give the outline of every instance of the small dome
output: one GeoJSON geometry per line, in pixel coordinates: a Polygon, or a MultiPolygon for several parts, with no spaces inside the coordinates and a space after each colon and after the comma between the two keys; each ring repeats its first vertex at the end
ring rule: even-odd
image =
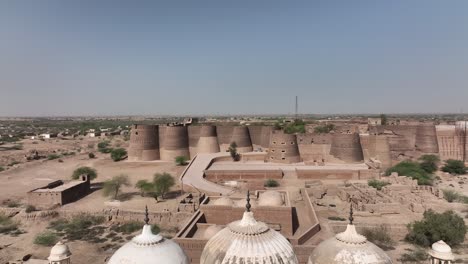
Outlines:
{"type": "Polygon", "coordinates": [[[172,240],[166,239],[159,235],[154,235],[151,231],[151,226],[147,224],[143,228],[143,230],[141,234],[135,237],[116,251],[109,260],[108,264],[156,264],[160,263],[169,264],[190,264],[187,257],[179,245],[172,240]]]}
{"type": "Polygon", "coordinates": [[[219,198],[214,201],[213,200],[213,205],[224,206],[234,206],[234,202],[228,197],[227,196],[223,196],[219,198]]]}
{"type": "Polygon", "coordinates": [[[319,244],[313,251],[308,260],[308,264],[385,264],[391,264],[393,263],[390,257],[381,249],[374,244],[370,242],[363,236],[357,233],[354,225],[348,224],[346,231],[338,234],[334,237],[326,240],[319,244]]]}
{"type": "Polygon", "coordinates": [[[208,240],[209,239],[210,239],[220,231],[224,228],[218,225],[212,225],[208,227],[207,227],[204,232],[203,234],[203,238],[208,240]]]}
{"type": "Polygon", "coordinates": [[[260,196],[258,200],[258,205],[261,206],[282,206],[284,203],[284,201],[281,193],[277,191],[268,190],[260,194],[260,196]]]}
{"type": "Polygon", "coordinates": [[[50,256],[48,258],[49,261],[59,261],[65,259],[66,259],[71,256],[71,253],[67,245],[63,244],[60,240],[56,245],[53,246],[50,252],[50,256]]]}
{"type": "Polygon", "coordinates": [[[441,240],[432,244],[432,250],[430,250],[429,254],[433,257],[442,260],[454,260],[454,257],[451,250],[451,249],[452,248],[443,241],[441,240]]]}
{"type": "Polygon", "coordinates": [[[298,262],[291,245],[286,238],[276,231],[271,229],[264,223],[256,221],[252,212],[244,212],[242,220],[233,222],[220,231],[207,242],[200,258],[200,264],[214,264],[227,263],[231,264],[252,263],[261,263],[278,264],[282,263],[293,264],[297,264],[298,262]]]}

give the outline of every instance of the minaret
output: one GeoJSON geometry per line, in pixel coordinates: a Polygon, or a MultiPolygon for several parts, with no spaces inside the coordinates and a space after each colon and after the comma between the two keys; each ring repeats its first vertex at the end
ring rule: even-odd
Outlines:
{"type": "Polygon", "coordinates": [[[51,250],[50,255],[48,258],[49,262],[49,264],[71,264],[71,255],[72,255],[67,245],[63,244],[60,240],[51,250]]]}
{"type": "Polygon", "coordinates": [[[430,249],[429,254],[431,257],[431,264],[451,264],[454,260],[454,256],[449,245],[447,245],[444,241],[440,240],[440,241],[434,243],[432,246],[431,251],[430,249]]]}

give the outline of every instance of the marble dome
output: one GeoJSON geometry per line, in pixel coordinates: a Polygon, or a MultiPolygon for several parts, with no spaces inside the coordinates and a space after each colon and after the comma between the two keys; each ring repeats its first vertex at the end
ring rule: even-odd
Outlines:
{"type": "Polygon", "coordinates": [[[205,246],[200,259],[200,264],[230,264],[253,263],[278,264],[297,264],[298,262],[292,247],[285,237],[278,232],[269,228],[265,223],[256,221],[252,212],[250,212],[250,204],[247,202],[247,210],[244,214],[242,219],[229,224],[209,240],[205,246]]]}
{"type": "Polygon", "coordinates": [[[205,239],[209,239],[213,237],[215,235],[224,228],[218,225],[211,225],[204,230],[203,234],[203,238],[205,239]]]}
{"type": "Polygon", "coordinates": [[[214,200],[212,204],[214,205],[223,206],[234,206],[234,202],[230,198],[226,196],[223,196],[219,198],[215,200],[214,200]]]}
{"type": "Polygon", "coordinates": [[[66,259],[70,257],[71,255],[71,253],[67,245],[63,244],[60,240],[56,245],[53,246],[51,250],[50,255],[48,258],[49,261],[58,261],[66,259]]]}
{"type": "Polygon", "coordinates": [[[258,205],[261,206],[282,206],[284,203],[283,197],[281,193],[277,191],[269,190],[260,194],[260,196],[258,200],[258,205]]]}
{"type": "Polygon", "coordinates": [[[381,249],[374,244],[370,242],[363,236],[357,233],[355,227],[352,223],[347,225],[346,231],[338,234],[334,237],[326,240],[319,244],[313,251],[308,260],[308,264],[391,264],[393,263],[390,257],[381,249]]]}
{"type": "Polygon", "coordinates": [[[445,241],[440,240],[440,241],[433,243],[431,249],[429,253],[432,257],[442,260],[454,260],[454,256],[452,252],[451,247],[444,242],[445,241]]]}

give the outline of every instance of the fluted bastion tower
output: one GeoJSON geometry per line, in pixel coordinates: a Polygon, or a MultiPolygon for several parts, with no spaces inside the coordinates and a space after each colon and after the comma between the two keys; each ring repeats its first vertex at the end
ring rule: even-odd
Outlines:
{"type": "Polygon", "coordinates": [[[237,152],[239,153],[252,152],[253,148],[248,127],[244,126],[237,126],[233,128],[233,130],[231,140],[229,144],[233,142],[236,142],[237,146],[237,152]]]}
{"type": "Polygon", "coordinates": [[[188,130],[186,126],[166,126],[164,129],[163,142],[162,142],[160,151],[162,160],[170,161],[174,161],[177,156],[184,156],[188,158],[190,157],[189,148],[188,134],[188,130]]]}
{"type": "Polygon", "coordinates": [[[201,126],[200,130],[197,148],[197,153],[216,153],[220,151],[220,150],[217,137],[216,126],[201,126]]]}
{"type": "Polygon", "coordinates": [[[276,131],[271,133],[269,148],[267,158],[267,162],[288,163],[297,163],[301,161],[299,150],[297,142],[297,138],[295,134],[287,134],[282,131],[276,131]]]}
{"type": "Polygon", "coordinates": [[[416,133],[416,137],[415,141],[416,149],[421,151],[424,153],[437,153],[439,152],[437,140],[436,131],[435,125],[431,124],[432,125],[426,124],[422,124],[417,126],[416,133]]]}
{"type": "Polygon", "coordinates": [[[160,158],[159,144],[158,131],[158,126],[154,125],[140,125],[136,124],[132,126],[130,137],[129,156],[129,161],[146,161],[159,160],[160,158]]]}
{"type": "Polygon", "coordinates": [[[192,126],[188,126],[188,135],[189,147],[190,157],[192,158],[198,153],[197,148],[200,135],[201,126],[193,125],[195,126],[190,125],[192,126]]]}
{"type": "Polygon", "coordinates": [[[228,149],[231,142],[232,135],[234,126],[217,126],[216,130],[217,132],[218,142],[220,147],[220,151],[222,152],[226,152],[228,149]]]}
{"type": "Polygon", "coordinates": [[[381,162],[382,168],[386,169],[392,166],[392,162],[391,155],[389,140],[387,136],[385,135],[369,135],[368,140],[368,152],[369,158],[377,159],[381,162]]]}
{"type": "Polygon", "coordinates": [[[358,162],[363,161],[363,153],[362,148],[360,142],[359,133],[352,133],[350,134],[333,134],[332,142],[330,150],[330,154],[339,159],[348,162],[358,162]]]}

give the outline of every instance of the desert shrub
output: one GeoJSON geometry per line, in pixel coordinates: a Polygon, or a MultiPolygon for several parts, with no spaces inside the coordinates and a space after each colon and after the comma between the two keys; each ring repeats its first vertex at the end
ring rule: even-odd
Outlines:
{"type": "Polygon", "coordinates": [[[100,226],[106,219],[102,216],[98,216],[87,214],[81,214],[74,217],[70,219],[58,219],[50,223],[48,228],[59,232],[64,235],[66,239],[71,240],[77,240],[88,241],[98,243],[97,237],[104,233],[106,227],[100,226]]]}
{"type": "Polygon", "coordinates": [[[375,244],[384,249],[388,249],[392,248],[395,243],[391,237],[388,229],[386,225],[382,225],[377,228],[364,228],[362,231],[362,235],[363,235],[370,241],[375,244]]]}
{"type": "Polygon", "coordinates": [[[5,170],[4,167],[0,166],[0,172],[1,172],[5,170]]]}
{"type": "Polygon", "coordinates": [[[110,153],[112,150],[113,149],[108,146],[110,146],[110,142],[108,141],[103,141],[99,143],[98,144],[98,151],[102,153],[110,153]]]}
{"type": "Polygon", "coordinates": [[[88,167],[86,166],[82,166],[84,167],[80,167],[75,170],[74,171],[72,175],[72,179],[80,179],[78,178],[82,175],[87,175],[89,176],[91,180],[93,180],[97,178],[97,171],[93,168],[88,167]]]}
{"type": "Polygon", "coordinates": [[[168,173],[156,173],[154,176],[153,182],[156,196],[160,196],[164,199],[165,194],[169,191],[171,187],[175,185],[175,181],[172,175],[168,173]]]}
{"type": "Polygon", "coordinates": [[[18,201],[12,200],[8,200],[6,203],[7,207],[12,208],[16,208],[21,206],[21,205],[18,201]]]}
{"type": "Polygon", "coordinates": [[[411,250],[407,253],[402,254],[401,258],[397,260],[403,263],[409,262],[412,263],[416,262],[417,263],[424,262],[428,260],[429,256],[424,249],[418,248],[417,249],[413,251],[411,250]]]}
{"type": "Polygon", "coordinates": [[[420,164],[415,162],[409,161],[403,161],[388,169],[387,170],[385,174],[388,176],[389,175],[393,172],[397,172],[400,176],[407,176],[418,181],[418,185],[432,185],[432,175],[428,173],[424,170],[421,168],[420,164]]]}
{"type": "Polygon", "coordinates": [[[425,171],[430,174],[431,174],[437,171],[438,167],[438,164],[440,161],[439,157],[437,155],[433,155],[427,154],[426,155],[422,155],[419,159],[420,163],[420,167],[425,171]]]}
{"type": "Polygon", "coordinates": [[[280,186],[279,182],[273,179],[269,179],[265,181],[264,186],[267,187],[276,187],[280,186]]]}
{"type": "Polygon", "coordinates": [[[57,154],[52,154],[48,155],[47,159],[50,160],[52,160],[59,159],[61,156],[57,154]]]}
{"type": "Polygon", "coordinates": [[[120,174],[120,175],[115,176],[111,179],[104,182],[103,189],[103,195],[106,196],[113,196],[113,199],[117,199],[119,195],[120,191],[123,186],[128,186],[130,185],[128,176],[124,174],[120,174]]]}
{"type": "Polygon", "coordinates": [[[127,156],[127,151],[123,148],[119,148],[115,149],[112,149],[110,153],[111,153],[111,157],[113,161],[117,162],[122,160],[126,158],[127,156]]]}
{"type": "Polygon", "coordinates": [[[18,224],[15,222],[10,218],[4,214],[2,213],[0,213],[0,234],[8,234],[18,231],[18,224]]]}
{"type": "Polygon", "coordinates": [[[467,167],[465,167],[464,162],[460,160],[456,160],[450,159],[448,160],[446,160],[444,166],[442,167],[442,171],[452,174],[457,175],[461,175],[466,173],[467,169],[467,167]]]}
{"type": "Polygon", "coordinates": [[[320,134],[325,134],[330,133],[333,129],[334,131],[335,126],[332,124],[327,124],[325,125],[321,125],[314,128],[314,132],[320,134]]]}
{"type": "Polygon", "coordinates": [[[25,210],[26,214],[27,213],[33,212],[37,210],[33,205],[28,205],[25,210]]]}
{"type": "Polygon", "coordinates": [[[236,142],[232,142],[229,147],[228,149],[228,153],[229,152],[231,157],[233,160],[234,161],[239,161],[240,159],[240,155],[237,151],[237,144],[236,142]]]}
{"type": "Polygon", "coordinates": [[[385,181],[375,180],[377,179],[373,179],[368,181],[368,185],[372,187],[378,189],[376,190],[380,190],[385,186],[390,185],[390,183],[385,181]]]}
{"type": "Polygon", "coordinates": [[[181,166],[186,165],[187,163],[187,159],[188,161],[187,157],[183,156],[177,156],[175,159],[175,161],[176,165],[181,166]]]}
{"type": "Polygon", "coordinates": [[[95,154],[93,153],[88,153],[88,157],[91,159],[94,159],[95,158],[95,154]]]}
{"type": "Polygon", "coordinates": [[[346,219],[341,217],[333,216],[328,217],[329,220],[336,221],[346,221],[346,219]]]}
{"type": "Polygon", "coordinates": [[[454,201],[458,200],[459,196],[460,195],[456,192],[452,190],[443,190],[443,194],[445,199],[450,203],[454,202],[454,201]]]}
{"type": "Polygon", "coordinates": [[[152,226],[151,224],[151,229],[153,234],[159,234],[160,232],[161,231],[159,226],[155,224],[153,224],[152,226]]]}
{"type": "Polygon", "coordinates": [[[15,165],[20,164],[21,163],[17,161],[14,161],[10,162],[7,166],[11,167],[15,165]]]}
{"type": "Polygon", "coordinates": [[[38,245],[47,246],[49,247],[54,245],[56,244],[58,240],[58,236],[54,233],[49,231],[47,231],[37,235],[34,240],[34,244],[38,245]]]}
{"type": "Polygon", "coordinates": [[[126,234],[130,234],[142,229],[143,225],[143,223],[135,221],[131,221],[133,222],[129,222],[119,225],[114,226],[110,229],[116,232],[118,232],[126,234]]]}
{"type": "Polygon", "coordinates": [[[447,211],[443,213],[437,213],[431,210],[429,210],[424,213],[424,218],[420,221],[415,221],[408,226],[409,232],[405,239],[411,243],[422,246],[429,246],[438,241],[441,240],[445,241],[448,245],[453,246],[463,243],[467,228],[462,218],[452,211],[447,211]]]}
{"type": "Polygon", "coordinates": [[[295,121],[289,124],[284,127],[284,132],[288,134],[301,133],[305,133],[305,122],[301,120],[295,120],[295,121]]]}

